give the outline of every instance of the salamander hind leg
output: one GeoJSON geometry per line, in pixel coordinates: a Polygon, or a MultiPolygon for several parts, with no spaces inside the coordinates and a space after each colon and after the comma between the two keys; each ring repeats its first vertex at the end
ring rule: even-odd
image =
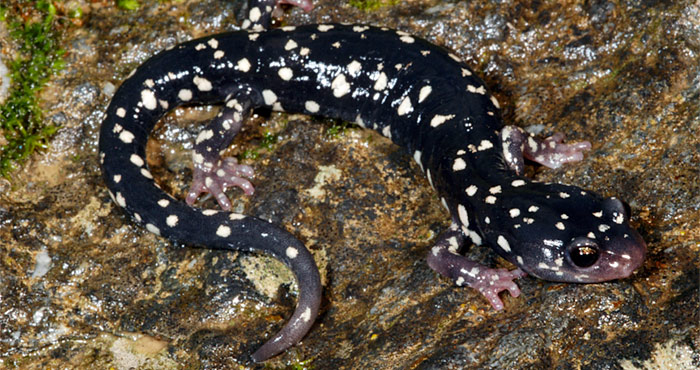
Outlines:
{"type": "Polygon", "coordinates": [[[455,226],[442,233],[428,254],[427,261],[431,268],[442,275],[451,279],[459,286],[466,285],[477,290],[490,302],[494,309],[501,310],[504,306],[498,295],[501,291],[507,290],[513,297],[517,297],[521,294],[518,286],[513,280],[527,275],[522,270],[518,269],[510,271],[506,269],[494,269],[481,265],[457,253],[465,238],[461,230],[455,226]]]}
{"type": "Polygon", "coordinates": [[[241,188],[249,197],[255,191],[249,180],[255,174],[250,166],[240,164],[233,158],[220,159],[220,152],[228,146],[240,130],[244,120],[249,116],[254,104],[250,93],[246,90],[242,90],[227,100],[221,111],[197,137],[193,152],[194,170],[193,181],[185,201],[191,206],[202,193],[207,192],[213,195],[222,209],[230,210],[231,204],[224,192],[228,187],[235,186],[241,188]]]}
{"type": "Polygon", "coordinates": [[[538,139],[533,135],[516,126],[506,126],[501,130],[500,135],[503,148],[504,157],[509,167],[517,173],[522,175],[524,168],[524,158],[526,158],[550,168],[557,168],[566,163],[579,161],[583,159],[583,151],[590,150],[591,146],[590,142],[586,141],[564,144],[565,135],[562,133],[557,133],[543,140],[538,139]]]}

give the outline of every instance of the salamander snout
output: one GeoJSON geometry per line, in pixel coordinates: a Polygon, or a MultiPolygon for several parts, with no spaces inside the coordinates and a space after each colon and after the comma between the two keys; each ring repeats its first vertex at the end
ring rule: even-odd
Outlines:
{"type": "Polygon", "coordinates": [[[593,213],[594,217],[600,222],[595,233],[589,233],[585,236],[579,236],[572,239],[566,246],[565,258],[571,267],[577,271],[576,280],[583,282],[597,282],[618,279],[627,277],[643,263],[646,253],[646,244],[638,232],[629,225],[630,209],[626,203],[613,197],[603,199],[600,205],[602,211],[593,213]]]}
{"type": "Polygon", "coordinates": [[[580,273],[575,275],[580,282],[598,282],[626,278],[643,263],[646,252],[646,244],[641,237],[635,230],[630,228],[624,234],[601,241],[590,239],[586,237],[579,237],[572,240],[567,246],[565,255],[568,263],[580,273]]]}

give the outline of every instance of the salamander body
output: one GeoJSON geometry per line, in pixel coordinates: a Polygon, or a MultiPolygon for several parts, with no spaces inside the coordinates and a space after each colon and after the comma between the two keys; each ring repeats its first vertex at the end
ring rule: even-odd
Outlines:
{"type": "Polygon", "coordinates": [[[310,328],[318,312],[321,293],[319,273],[311,255],[301,242],[281,228],[251,216],[228,212],[230,204],[223,190],[235,185],[252,195],[251,168],[219,157],[255,107],[343,119],[377,131],[405,149],[415,159],[451,216],[453,225],[442,234],[428,253],[428,265],[459,285],[468,285],[480,291],[497,310],[504,307],[497,294],[506,289],[515,297],[520,293],[513,280],[528,274],[552,281],[597,282],[626,277],[643,262],[646,247],[640,235],[629,225],[629,212],[621,201],[568,185],[538,183],[522,176],[524,156],[551,167],[581,159],[581,151],[590,148],[588,143],[562,144],[562,134],[540,141],[513,126],[502,126],[498,103],[480,79],[455,55],[420,38],[398,31],[361,25],[322,24],[266,30],[275,0],[252,1],[242,31],[216,35],[183,43],[148,60],[122,83],[108,108],[100,133],[100,155],[106,184],[114,201],[149,231],[177,241],[209,248],[267,252],[286,263],[296,275],[300,291],[297,308],[284,328],[252,355],[255,361],[265,360],[299,341],[310,328]],[[149,134],[160,117],[179,105],[224,103],[220,114],[198,135],[193,155],[195,169],[194,184],[186,200],[191,205],[201,192],[211,192],[224,210],[201,210],[164,193],[153,180],[145,161],[145,149],[149,134]],[[468,238],[475,245],[486,244],[519,268],[511,271],[485,267],[458,254],[468,238]]]}

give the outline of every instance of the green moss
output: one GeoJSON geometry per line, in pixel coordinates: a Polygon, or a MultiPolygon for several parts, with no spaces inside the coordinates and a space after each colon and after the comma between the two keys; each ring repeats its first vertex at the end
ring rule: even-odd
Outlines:
{"type": "Polygon", "coordinates": [[[47,148],[49,139],[56,131],[58,126],[43,123],[43,115],[39,105],[38,94],[50,78],[63,67],[63,50],[59,47],[58,34],[54,27],[56,8],[47,0],[20,0],[16,6],[26,13],[26,6],[34,5],[38,20],[20,21],[6,8],[2,9],[3,20],[9,20],[10,34],[19,44],[19,56],[8,64],[12,81],[8,98],[0,108],[0,124],[5,140],[4,146],[0,150],[0,175],[7,178],[16,165],[22,162],[36,150],[47,148]]]}
{"type": "Polygon", "coordinates": [[[272,149],[272,148],[278,141],[277,135],[274,134],[268,131],[267,133],[266,131],[261,142],[260,147],[266,149],[272,149]]]}
{"type": "Polygon", "coordinates": [[[353,124],[346,121],[336,120],[326,131],[327,137],[331,139],[335,139],[344,134],[353,124]]]}
{"type": "Polygon", "coordinates": [[[260,155],[259,151],[262,149],[271,150],[278,141],[277,135],[268,131],[264,133],[264,134],[258,147],[254,149],[250,149],[246,150],[241,154],[239,159],[257,159],[260,155]]]}
{"type": "Polygon", "coordinates": [[[288,368],[294,370],[304,370],[313,369],[312,365],[311,365],[314,359],[315,358],[311,358],[303,361],[298,361],[294,363],[288,364],[288,368]]]}
{"type": "Polygon", "coordinates": [[[373,11],[386,6],[393,6],[399,2],[399,0],[350,0],[349,3],[351,6],[364,11],[373,11]]]}
{"type": "Polygon", "coordinates": [[[116,2],[117,6],[121,9],[128,10],[135,10],[139,8],[140,4],[138,0],[117,0],[116,2]]]}

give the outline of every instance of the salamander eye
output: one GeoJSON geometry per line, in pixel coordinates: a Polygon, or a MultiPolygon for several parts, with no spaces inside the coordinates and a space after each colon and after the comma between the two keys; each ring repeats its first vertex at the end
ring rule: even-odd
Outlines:
{"type": "Polygon", "coordinates": [[[594,241],[587,238],[578,238],[570,244],[570,246],[568,255],[571,262],[576,266],[580,268],[584,268],[592,266],[598,261],[600,254],[598,246],[594,241]]]}

